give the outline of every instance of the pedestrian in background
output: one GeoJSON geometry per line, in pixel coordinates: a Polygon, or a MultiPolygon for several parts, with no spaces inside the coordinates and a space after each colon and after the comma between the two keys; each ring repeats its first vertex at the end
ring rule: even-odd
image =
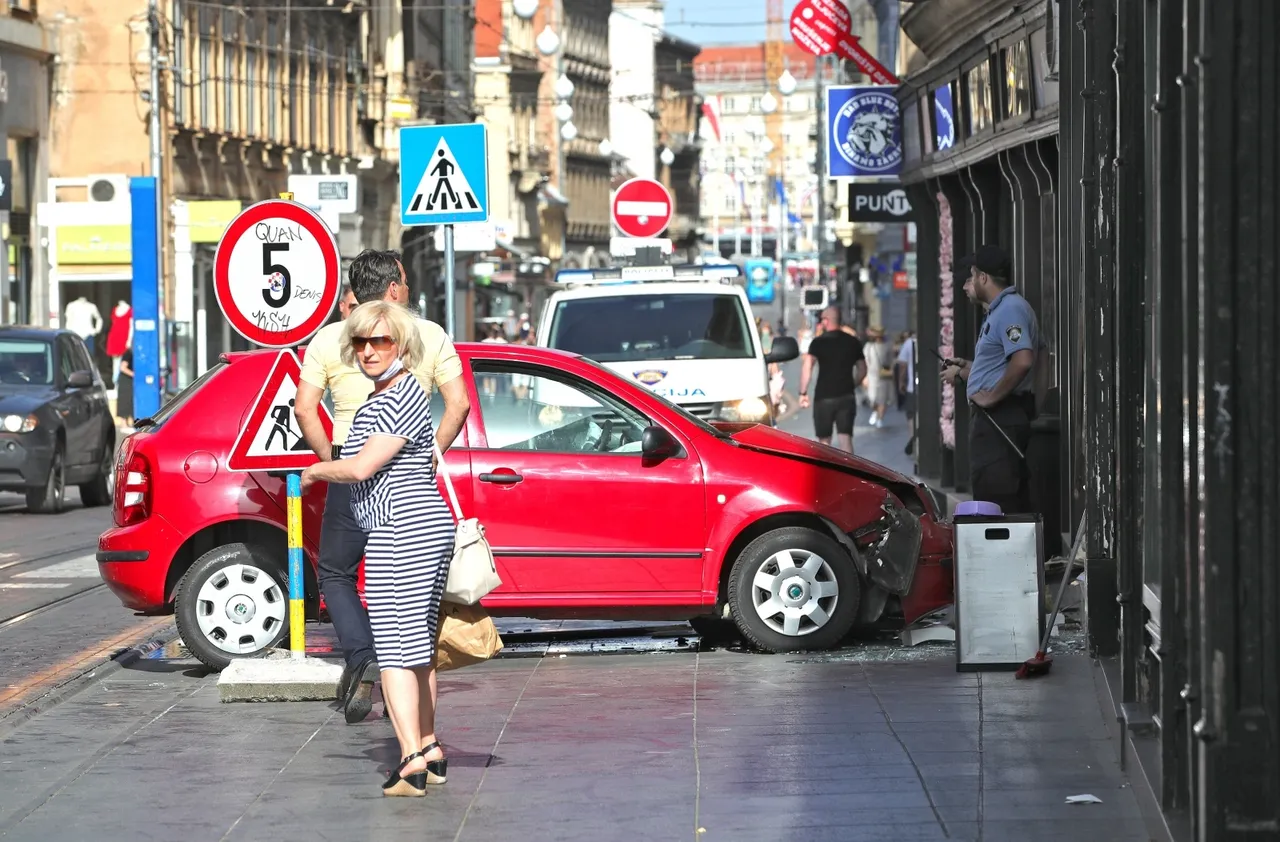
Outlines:
{"type": "Polygon", "coordinates": [[[813,417],[816,436],[821,443],[830,444],[834,426],[840,447],[850,453],[854,453],[853,428],[856,411],[856,385],[866,374],[863,344],[854,335],[841,329],[841,320],[839,308],[829,307],[823,311],[819,328],[823,331],[810,342],[802,364],[800,391],[800,404],[801,408],[810,406],[808,391],[814,364],[819,365],[813,405],[813,417]]]}
{"type": "MultiPolygon", "coordinates": [[[[379,671],[369,619],[357,589],[358,575],[367,539],[352,514],[350,486],[336,482],[328,486],[320,538],[318,563],[319,585],[342,649],[346,667],[339,685],[339,697],[348,725],[362,721],[372,709],[372,693],[379,671]]],[[[341,458],[348,431],[359,408],[370,395],[374,385],[364,371],[342,359],[344,321],[322,327],[306,347],[295,404],[295,416],[308,445],[322,461],[341,458]],[[319,416],[319,405],[327,388],[333,398],[333,442],[326,438],[319,416]]],[[[447,451],[460,432],[470,408],[459,356],[441,325],[422,319],[414,320],[426,352],[409,368],[428,395],[438,387],[446,407],[435,436],[441,451],[447,451]]],[[[367,303],[379,301],[406,304],[411,298],[402,262],[396,252],[365,250],[353,260],[348,275],[357,305],[352,315],[367,303]]]]}
{"type": "Polygon", "coordinates": [[[872,414],[869,422],[871,426],[878,427],[882,426],[895,386],[893,375],[894,358],[891,346],[880,327],[872,326],[867,330],[868,340],[865,349],[867,388],[868,398],[872,406],[872,414]]]}
{"type": "Polygon", "coordinates": [[[357,307],[345,323],[341,355],[347,365],[356,364],[375,385],[372,394],[356,413],[347,437],[342,458],[313,465],[302,474],[303,491],[318,481],[352,486],[350,502],[357,523],[367,537],[365,571],[368,611],[385,700],[401,749],[401,761],[382,786],[386,796],[424,795],[426,785],[446,782],[447,761],[435,734],[435,655],[440,606],[454,543],[454,520],[436,485],[435,443],[428,393],[411,373],[427,353],[412,313],[398,304],[375,302],[357,307]]]}
{"type": "Polygon", "coordinates": [[[349,282],[342,286],[338,307],[341,317],[344,321],[349,317],[351,312],[358,304],[349,282]]]}
{"type": "Polygon", "coordinates": [[[1035,414],[1034,369],[1040,340],[1037,319],[1029,303],[1013,288],[1008,255],[997,245],[981,245],[975,253],[957,262],[957,272],[966,276],[963,289],[970,300],[983,306],[987,312],[975,346],[973,361],[956,359],[941,372],[943,381],[965,380],[968,400],[986,412],[975,412],[970,431],[970,466],[973,499],[998,504],[1005,514],[1029,513],[1032,509],[1025,459],[1005,439],[1006,434],[1024,455],[1030,440],[1031,424],[1035,414]]]}
{"type": "Polygon", "coordinates": [[[902,408],[908,419],[909,438],[904,448],[904,453],[909,455],[913,454],[915,435],[916,396],[914,391],[916,374],[916,341],[912,332],[906,332],[898,354],[896,366],[900,393],[903,397],[902,408]]]}

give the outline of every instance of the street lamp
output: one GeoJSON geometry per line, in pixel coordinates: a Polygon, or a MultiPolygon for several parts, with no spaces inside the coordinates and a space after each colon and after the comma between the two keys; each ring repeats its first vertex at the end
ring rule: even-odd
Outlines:
{"type": "Polygon", "coordinates": [[[793,75],[788,70],[784,70],[782,74],[777,81],[777,85],[779,92],[785,96],[789,96],[794,93],[797,87],[797,81],[793,75]]]}
{"type": "Polygon", "coordinates": [[[539,6],[539,0],[513,0],[512,8],[517,17],[523,20],[529,20],[533,18],[539,6]]]}
{"type": "Polygon", "coordinates": [[[535,45],[539,52],[545,56],[551,56],[556,54],[560,46],[560,37],[547,24],[535,40],[535,45]]]}
{"type": "Polygon", "coordinates": [[[663,165],[669,167],[675,162],[675,154],[668,148],[665,146],[659,156],[659,159],[663,165]]]}
{"type": "Polygon", "coordinates": [[[598,149],[601,156],[606,157],[611,157],[613,152],[613,147],[608,138],[605,138],[600,141],[598,149]]]}
{"type": "Polygon", "coordinates": [[[554,84],[554,93],[559,99],[566,100],[570,99],[573,95],[575,90],[574,84],[568,76],[562,73],[554,84]]]}
{"type": "Polygon", "coordinates": [[[574,111],[571,105],[567,102],[562,101],[554,108],[554,114],[557,120],[561,123],[568,123],[572,118],[574,111]]]}
{"type": "Polygon", "coordinates": [[[568,141],[573,141],[578,135],[578,131],[575,125],[570,121],[563,123],[560,129],[560,135],[563,140],[568,141]]]}
{"type": "Polygon", "coordinates": [[[762,113],[767,114],[773,113],[777,108],[777,100],[770,91],[766,91],[759,101],[759,106],[762,113]]]}
{"type": "Polygon", "coordinates": [[[766,157],[768,155],[774,150],[774,144],[768,136],[761,136],[759,143],[759,147],[766,157]]]}

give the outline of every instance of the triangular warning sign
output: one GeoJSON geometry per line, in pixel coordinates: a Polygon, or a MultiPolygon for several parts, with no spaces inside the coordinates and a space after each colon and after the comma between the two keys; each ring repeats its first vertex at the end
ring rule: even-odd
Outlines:
{"type": "Polygon", "coordinates": [[[480,205],[446,140],[442,136],[429,160],[425,171],[411,200],[406,213],[425,215],[480,210],[480,205]]]}
{"type": "MultiPolygon", "coordinates": [[[[294,415],[294,408],[301,368],[300,359],[290,350],[283,350],[278,355],[239,433],[228,457],[227,468],[232,471],[300,471],[317,462],[318,458],[305,442],[294,415]]],[[[327,437],[332,437],[333,417],[323,401],[319,406],[321,423],[327,437]]]]}

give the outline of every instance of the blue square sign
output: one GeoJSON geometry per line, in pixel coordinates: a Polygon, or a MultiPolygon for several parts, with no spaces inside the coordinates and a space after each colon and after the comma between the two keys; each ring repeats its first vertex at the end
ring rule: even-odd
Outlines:
{"type": "Polygon", "coordinates": [[[487,166],[487,129],[482,123],[403,127],[399,129],[400,155],[400,223],[405,227],[488,221],[489,215],[487,166]]]}
{"type": "Polygon", "coordinates": [[[904,160],[899,106],[893,86],[830,86],[826,89],[828,178],[890,177],[899,175],[904,160]]]}

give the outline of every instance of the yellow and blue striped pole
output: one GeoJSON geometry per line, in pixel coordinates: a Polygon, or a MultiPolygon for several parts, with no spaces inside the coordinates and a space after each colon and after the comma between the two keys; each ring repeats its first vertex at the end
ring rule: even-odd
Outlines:
{"type": "Polygon", "coordinates": [[[294,659],[305,659],[305,583],[303,570],[304,558],[302,538],[302,502],[301,477],[299,473],[290,472],[287,476],[287,516],[290,636],[290,650],[294,659]]]}

